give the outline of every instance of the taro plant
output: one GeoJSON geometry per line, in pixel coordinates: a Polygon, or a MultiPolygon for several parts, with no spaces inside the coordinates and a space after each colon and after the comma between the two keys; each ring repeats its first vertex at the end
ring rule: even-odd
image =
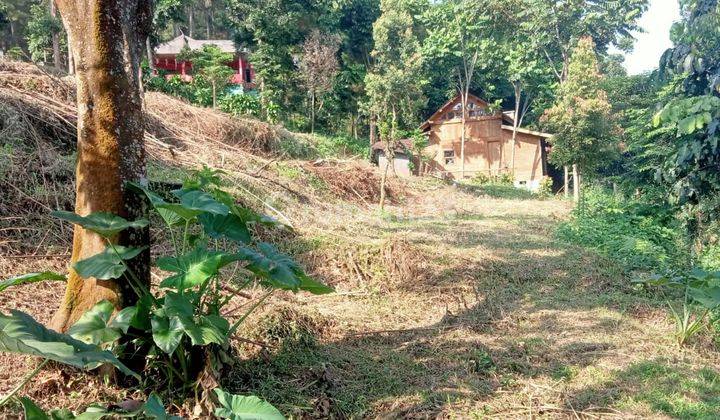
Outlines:
{"type": "Polygon", "coordinates": [[[667,303],[673,316],[676,330],[676,338],[679,346],[683,346],[706,326],[708,315],[720,307],[720,272],[710,272],[697,268],[689,272],[678,275],[654,275],[649,279],[640,281],[649,285],[679,290],[683,297],[679,308],[675,307],[668,298],[667,303]]]}
{"type": "MultiPolygon", "coordinates": [[[[30,354],[81,368],[93,369],[103,365],[115,366],[121,374],[121,379],[144,390],[163,390],[171,399],[201,394],[216,401],[216,415],[228,418],[247,418],[255,410],[274,413],[276,419],[280,412],[256,398],[233,396],[217,388],[218,376],[226,362],[231,362],[229,342],[250,314],[277,290],[306,291],[316,294],[330,293],[333,289],[309,277],[295,261],[272,245],[255,239],[258,226],[281,228],[277,222],[238,204],[232,196],[222,189],[218,171],[203,169],[186,180],[181,188],[163,196],[139,184],[129,184],[131,188],[146,197],[164,225],[162,229],[170,239],[169,254],[162,248],[154,264],[167,275],[151,290],[130,268],[128,262],[144,249],[115,245],[112,239],[125,229],[148,226],[149,220],[128,221],[114,214],[96,213],[85,216],[59,211],[53,215],[99,234],[108,244],[103,252],[75,263],[72,267],[82,278],[115,279],[125,275],[138,298],[136,304],[119,309],[108,301],[101,301],[89,310],[64,334],[47,329],[23,312],[12,310],[9,315],[0,314],[0,351],[30,354]],[[250,297],[243,289],[254,286],[263,289],[261,297],[228,310],[235,296],[250,297]]],[[[0,291],[11,286],[45,280],[64,280],[65,276],[50,272],[27,274],[0,282],[0,291]]],[[[4,403],[42,367],[43,363],[0,403],[4,403]]]]}

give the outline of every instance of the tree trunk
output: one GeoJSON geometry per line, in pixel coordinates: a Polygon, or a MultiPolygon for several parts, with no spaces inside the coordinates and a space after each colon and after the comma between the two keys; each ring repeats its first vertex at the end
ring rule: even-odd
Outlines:
{"type": "Polygon", "coordinates": [[[206,39],[211,39],[212,31],[212,0],[205,0],[205,7],[206,29],[206,39]]]}
{"type": "MultiPolygon", "coordinates": [[[[52,37],[53,59],[53,64],[56,69],[61,69],[62,67],[61,55],[59,39],[59,35],[57,32],[53,32],[52,37]]],[[[50,0],[50,13],[53,18],[57,18],[57,12],[55,2],[54,0],[50,0]]]]}
{"type": "Polygon", "coordinates": [[[311,91],[311,133],[314,134],[315,120],[315,93],[311,91]]]}
{"type": "Polygon", "coordinates": [[[514,86],[515,100],[515,113],[513,119],[512,149],[511,154],[511,169],[513,180],[515,182],[515,168],[516,148],[516,144],[517,134],[519,126],[520,121],[519,116],[520,112],[521,90],[521,86],[519,81],[512,82],[514,86]]]}
{"type": "Polygon", "coordinates": [[[148,64],[149,68],[154,72],[156,69],[154,62],[154,57],[153,50],[151,44],[151,43],[149,35],[145,40],[145,45],[148,64]]]}
{"type": "MultiPolygon", "coordinates": [[[[121,0],[110,2],[95,0],[58,0],[57,4],[70,40],[75,59],[78,113],[78,136],[76,174],[76,214],[85,215],[95,212],[109,212],[132,220],[146,216],[147,208],[143,199],[125,188],[125,181],[142,181],[146,179],[142,102],[138,77],[142,44],[149,32],[152,13],[150,0],[121,0]]],[[[82,279],[74,270],[70,269],[65,296],[51,323],[51,327],[59,331],[65,331],[86,311],[99,301],[107,299],[118,308],[133,304],[137,298],[126,277],[115,280],[82,279]]],[[[99,235],[75,226],[73,240],[72,263],[92,256],[104,250],[106,245],[99,235]]],[[[149,229],[122,232],[114,241],[125,246],[149,245],[149,229]]],[[[129,262],[129,266],[139,279],[149,284],[149,249],[129,262]]]]}
{"type": "Polygon", "coordinates": [[[381,178],[380,189],[380,200],[379,204],[380,210],[384,210],[384,206],[386,198],[386,183],[388,171],[391,162],[388,156],[385,168],[384,167],[383,173],[381,178]]]}
{"type": "Polygon", "coordinates": [[[212,82],[212,105],[213,109],[216,109],[216,83],[214,82],[212,82]]]}
{"type": "Polygon", "coordinates": [[[573,198],[575,203],[578,203],[580,201],[581,187],[581,182],[580,175],[577,164],[572,164],[573,176],[573,198]]]}
{"type": "Polygon", "coordinates": [[[461,154],[460,158],[461,162],[461,180],[465,179],[465,154],[466,132],[466,115],[467,101],[468,95],[466,92],[462,92],[461,97],[461,104],[462,108],[461,119],[462,124],[461,141],[461,154]]]}
{"type": "Polygon", "coordinates": [[[188,36],[191,38],[195,37],[194,36],[194,10],[192,6],[192,5],[188,7],[188,36]]]}
{"type": "Polygon", "coordinates": [[[568,166],[564,166],[564,195],[565,199],[569,199],[569,171],[568,166]]]}

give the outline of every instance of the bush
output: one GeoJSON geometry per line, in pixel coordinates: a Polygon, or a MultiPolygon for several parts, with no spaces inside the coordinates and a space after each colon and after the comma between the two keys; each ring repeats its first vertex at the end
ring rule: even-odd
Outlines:
{"type": "Polygon", "coordinates": [[[636,199],[626,199],[615,196],[601,189],[589,188],[584,195],[583,200],[573,212],[570,220],[560,225],[557,232],[558,238],[580,245],[595,249],[619,262],[629,270],[661,271],[667,269],[687,266],[689,259],[688,247],[681,229],[671,216],[671,210],[658,204],[654,204],[651,195],[636,199]]]}
{"type": "Polygon", "coordinates": [[[219,108],[223,111],[231,114],[234,116],[251,116],[260,117],[261,105],[259,96],[255,94],[250,94],[244,93],[242,94],[236,94],[226,95],[221,98],[219,102],[219,108]]]}

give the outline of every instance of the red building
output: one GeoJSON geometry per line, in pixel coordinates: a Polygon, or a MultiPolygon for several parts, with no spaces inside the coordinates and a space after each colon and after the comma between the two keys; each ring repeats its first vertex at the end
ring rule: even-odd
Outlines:
{"type": "Polygon", "coordinates": [[[169,76],[176,75],[180,75],[183,80],[188,81],[192,81],[192,62],[177,60],[179,54],[186,47],[192,50],[200,49],[205,45],[214,45],[220,48],[224,52],[233,54],[234,60],[227,65],[235,70],[231,83],[242,85],[246,88],[254,88],[255,72],[245,53],[237,51],[233,41],[229,40],[197,40],[180,34],[178,37],[159,45],[155,48],[154,63],[156,68],[166,71],[169,76]]]}

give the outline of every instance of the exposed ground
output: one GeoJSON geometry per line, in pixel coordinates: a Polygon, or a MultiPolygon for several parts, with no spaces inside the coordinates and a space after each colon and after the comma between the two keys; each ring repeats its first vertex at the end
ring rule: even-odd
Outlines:
{"type": "MultiPolygon", "coordinates": [[[[334,285],[338,293],[321,297],[280,294],[253,317],[243,336],[264,346],[238,341],[239,359],[223,383],[230,392],[256,394],[269,400],[287,414],[303,418],[439,418],[647,418],[720,418],[720,380],[716,345],[703,338],[681,352],[672,337],[672,324],[661,299],[631,285],[630,276],[614,262],[592,252],[559,242],[553,235],[556,224],[568,215],[570,204],[559,200],[538,198],[506,188],[456,188],[431,179],[391,182],[392,204],[382,213],[376,207],[377,173],[363,162],[292,161],[274,144],[292,139],[272,133],[260,149],[241,153],[232,136],[192,143],[192,123],[175,124],[172,140],[152,134],[150,177],[153,181],[177,182],[187,170],[205,163],[225,170],[229,186],[247,203],[295,227],[295,231],[268,233],[268,238],[298,257],[314,275],[334,285]]],[[[67,263],[69,228],[45,217],[50,208],[68,208],[72,202],[72,151],[47,133],[61,133],[60,111],[44,115],[45,124],[9,106],[0,112],[17,117],[17,127],[39,127],[38,132],[27,138],[16,136],[1,145],[0,167],[0,278],[43,269],[63,270],[67,263]]],[[[50,366],[25,392],[46,408],[65,407],[76,409],[95,401],[111,403],[130,396],[91,376],[50,366]]],[[[0,312],[17,307],[47,322],[55,309],[63,284],[43,284],[19,287],[0,294],[0,312]]],[[[37,363],[30,358],[0,354],[0,395],[8,391],[37,363]]],[[[0,92],[19,101],[33,101],[5,87],[0,73],[0,92]]],[[[202,111],[189,107],[182,112],[197,116],[202,111]]],[[[259,129],[273,133],[273,127],[258,125],[259,129]]]]}

